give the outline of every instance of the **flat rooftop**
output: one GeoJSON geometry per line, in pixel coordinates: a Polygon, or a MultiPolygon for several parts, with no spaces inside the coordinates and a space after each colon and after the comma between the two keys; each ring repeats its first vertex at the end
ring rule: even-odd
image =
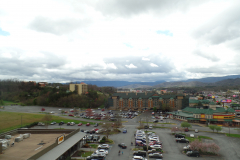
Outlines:
{"type": "MultiPolygon", "coordinates": [[[[3,154],[0,154],[0,159],[3,160],[25,160],[29,158],[47,147],[54,143],[59,136],[64,135],[61,133],[58,134],[30,134],[32,135],[28,138],[27,139],[23,139],[23,141],[19,142],[15,142],[14,146],[12,147],[10,147],[3,151],[3,154]],[[42,145],[40,145],[38,144],[41,143],[46,143],[42,145]]],[[[21,134],[18,134],[13,137],[18,137],[21,134]]],[[[13,141],[13,138],[10,141],[10,146],[13,141]]]]}

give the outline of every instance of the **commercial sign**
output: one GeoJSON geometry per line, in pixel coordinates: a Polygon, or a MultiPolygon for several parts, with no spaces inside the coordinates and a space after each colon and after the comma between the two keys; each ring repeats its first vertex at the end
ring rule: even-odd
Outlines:
{"type": "Polygon", "coordinates": [[[59,137],[58,138],[58,144],[62,143],[64,140],[64,135],[63,135],[59,137]]]}
{"type": "Polygon", "coordinates": [[[233,101],[230,99],[224,99],[220,101],[223,103],[231,103],[233,101]]]}

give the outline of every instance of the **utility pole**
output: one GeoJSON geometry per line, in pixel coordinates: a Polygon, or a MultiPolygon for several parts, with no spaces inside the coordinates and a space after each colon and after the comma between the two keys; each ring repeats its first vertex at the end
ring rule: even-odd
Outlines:
{"type": "Polygon", "coordinates": [[[147,134],[148,136],[147,132],[147,128],[146,130],[146,140],[147,152],[146,150],[147,159],[149,159],[148,150],[148,138],[147,134]]]}
{"type": "Polygon", "coordinates": [[[21,116],[21,129],[22,127],[22,114],[21,116]]]}

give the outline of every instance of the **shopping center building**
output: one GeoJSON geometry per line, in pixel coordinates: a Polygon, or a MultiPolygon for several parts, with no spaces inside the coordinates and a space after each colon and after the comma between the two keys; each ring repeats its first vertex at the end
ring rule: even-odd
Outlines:
{"type": "Polygon", "coordinates": [[[233,108],[229,107],[230,108],[224,108],[220,106],[217,106],[214,102],[210,102],[209,105],[210,106],[206,109],[203,108],[205,107],[187,107],[183,109],[180,111],[173,112],[169,112],[170,116],[170,118],[177,119],[194,123],[214,124],[224,126],[240,126],[240,118],[237,118],[236,116],[236,112],[233,108]]]}

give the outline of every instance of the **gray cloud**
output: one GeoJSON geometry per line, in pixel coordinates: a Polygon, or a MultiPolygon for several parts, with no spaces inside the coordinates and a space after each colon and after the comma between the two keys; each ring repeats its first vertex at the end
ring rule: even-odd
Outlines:
{"type": "Polygon", "coordinates": [[[171,72],[171,71],[174,67],[169,59],[164,58],[159,55],[158,56],[154,55],[155,56],[148,57],[146,57],[150,59],[150,61],[146,61],[142,60],[142,57],[131,56],[127,57],[115,58],[105,58],[104,61],[106,64],[110,64],[112,63],[118,68],[116,69],[111,69],[107,70],[111,73],[126,74],[135,73],[133,74],[152,73],[166,73],[171,72]],[[129,68],[125,66],[128,65],[129,65],[132,64],[138,68],[129,68]],[[159,66],[157,67],[152,67],[150,64],[153,63],[159,66]]]}
{"type": "Polygon", "coordinates": [[[215,62],[219,61],[220,59],[216,56],[212,54],[204,53],[203,52],[199,50],[196,50],[192,53],[194,54],[209,60],[215,62]]]}
{"type": "Polygon", "coordinates": [[[198,5],[207,1],[203,0],[193,0],[195,1],[187,0],[180,0],[182,1],[176,0],[126,0],[106,0],[104,1],[99,1],[96,5],[96,9],[101,11],[104,14],[108,15],[127,16],[144,13],[147,12],[160,12],[164,14],[165,14],[178,11],[184,11],[188,10],[191,6],[198,5]]]}
{"type": "Polygon", "coordinates": [[[77,29],[82,28],[86,26],[90,23],[90,21],[85,19],[71,19],[73,18],[55,20],[45,17],[37,17],[29,24],[29,28],[35,30],[39,32],[51,33],[57,35],[61,35],[63,34],[72,32],[77,29]]]}
{"type": "Polygon", "coordinates": [[[236,39],[240,37],[240,2],[236,2],[238,3],[234,3],[234,5],[224,12],[210,20],[210,21],[204,24],[197,29],[193,32],[193,36],[197,39],[203,39],[203,40],[215,45],[217,44],[224,43],[224,42],[236,39]]]}
{"type": "Polygon", "coordinates": [[[50,53],[44,55],[46,56],[39,58],[27,58],[23,59],[19,56],[22,52],[21,50],[12,48],[8,48],[9,52],[12,56],[12,58],[3,57],[1,54],[5,52],[4,49],[0,49],[0,74],[3,75],[15,76],[16,78],[23,77],[27,78],[35,76],[39,76],[40,80],[42,76],[47,76],[48,74],[48,77],[55,76],[50,74],[51,71],[47,71],[50,69],[54,69],[59,70],[54,73],[56,73],[60,72],[63,67],[67,62],[64,58],[60,58],[50,53]]]}

